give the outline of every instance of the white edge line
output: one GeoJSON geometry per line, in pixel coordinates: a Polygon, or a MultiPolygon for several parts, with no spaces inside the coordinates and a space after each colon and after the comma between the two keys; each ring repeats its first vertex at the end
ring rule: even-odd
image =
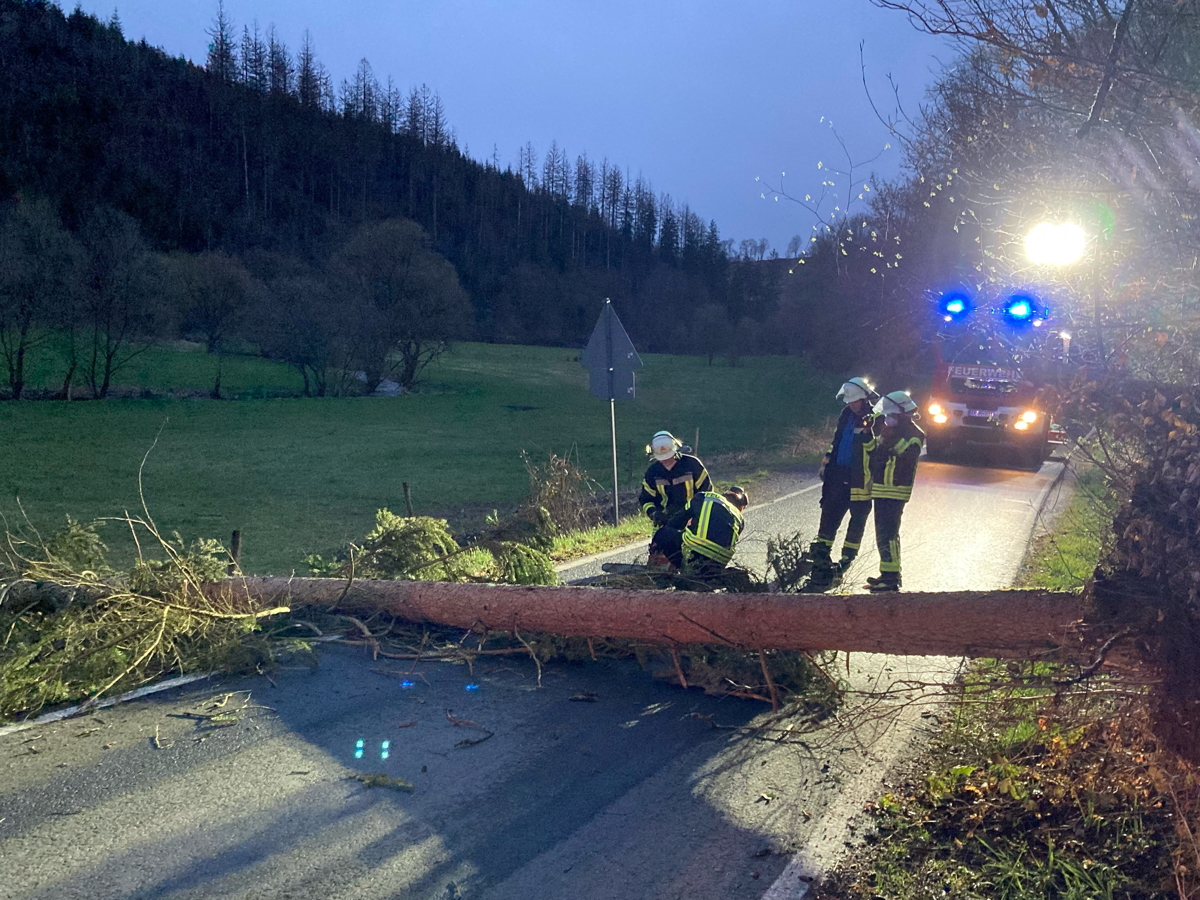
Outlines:
{"type": "Polygon", "coordinates": [[[47,724],[96,710],[110,707],[125,702],[179,687],[212,677],[215,673],[206,673],[181,676],[139,688],[116,697],[107,698],[91,703],[86,702],[72,707],[43,714],[35,719],[0,727],[0,737],[28,730],[40,725],[47,724]]]}
{"type": "MultiPolygon", "coordinates": [[[[803,900],[827,872],[827,867],[809,865],[805,853],[802,849],[792,856],[782,873],[768,888],[761,900],[803,900]]],[[[1039,517],[1042,505],[1057,482],[1061,474],[1056,474],[1038,496],[1035,506],[1039,517]]],[[[1074,446],[1061,463],[1064,473],[1074,451],[1074,446]]],[[[793,496],[806,490],[811,489],[814,485],[787,496],[793,496]]],[[[1029,501],[1010,501],[1025,503],[1029,501]]]]}
{"type": "MultiPolygon", "coordinates": [[[[560,563],[554,567],[555,572],[559,573],[626,553],[632,550],[645,546],[645,541],[639,540],[619,547],[560,563]]],[[[748,507],[744,512],[749,513],[793,498],[821,487],[822,482],[817,482],[764,503],[748,507]]]]}

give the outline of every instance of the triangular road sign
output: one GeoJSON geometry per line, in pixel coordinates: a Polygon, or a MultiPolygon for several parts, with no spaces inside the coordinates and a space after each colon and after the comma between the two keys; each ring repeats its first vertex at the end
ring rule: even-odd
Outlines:
{"type": "Polygon", "coordinates": [[[610,300],[606,299],[605,305],[581,357],[581,363],[589,372],[589,388],[592,395],[605,399],[632,399],[634,395],[634,370],[642,367],[642,362],[632,342],[620,321],[610,300]]]}

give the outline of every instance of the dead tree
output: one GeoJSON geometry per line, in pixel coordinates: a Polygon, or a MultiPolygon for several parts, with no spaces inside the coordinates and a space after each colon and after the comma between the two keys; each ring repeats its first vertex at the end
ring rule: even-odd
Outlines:
{"type": "Polygon", "coordinates": [[[569,637],[627,638],[660,645],[719,644],[748,649],[867,651],[894,654],[1021,658],[1053,653],[1066,646],[1078,646],[1083,607],[1079,595],[1038,591],[999,591],[849,595],[729,594],[587,588],[466,584],[417,581],[383,581],[264,577],[227,580],[223,585],[261,601],[298,606],[335,607],[348,612],[385,611],[408,621],[496,631],[543,632],[569,637]]]}

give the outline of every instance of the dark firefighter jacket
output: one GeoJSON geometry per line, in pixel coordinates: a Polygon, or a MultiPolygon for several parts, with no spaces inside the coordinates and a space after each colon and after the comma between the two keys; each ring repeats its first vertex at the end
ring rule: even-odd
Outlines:
{"type": "Polygon", "coordinates": [[[712,490],[711,480],[703,464],[698,458],[682,453],[676,460],[675,465],[669,470],[660,462],[656,460],[647,469],[639,496],[639,504],[643,512],[656,522],[668,519],[687,507],[697,493],[712,490]]]}
{"type": "Polygon", "coordinates": [[[685,509],[673,516],[668,523],[669,527],[682,529],[683,547],[725,566],[732,559],[738,538],[744,526],[744,521],[741,512],[721,494],[708,491],[697,494],[685,509]]]}
{"type": "Polygon", "coordinates": [[[883,426],[879,434],[866,445],[872,482],[870,496],[874,499],[892,499],[906,501],[910,499],[920,454],[925,438],[924,432],[909,418],[905,417],[895,426],[883,426]]]}
{"type": "Polygon", "coordinates": [[[837,482],[850,484],[852,502],[868,500],[872,497],[870,471],[867,461],[866,447],[873,437],[872,422],[875,417],[869,408],[865,414],[856,414],[846,405],[838,420],[831,445],[824,458],[825,473],[824,478],[826,484],[837,482]],[[854,428],[851,466],[847,468],[837,464],[838,449],[846,428],[854,428]]]}

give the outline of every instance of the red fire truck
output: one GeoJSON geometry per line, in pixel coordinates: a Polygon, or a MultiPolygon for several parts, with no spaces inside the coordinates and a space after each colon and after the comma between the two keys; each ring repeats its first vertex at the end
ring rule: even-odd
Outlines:
{"type": "MultiPolygon", "coordinates": [[[[1020,465],[1037,470],[1056,445],[1066,442],[1065,430],[1038,401],[1039,390],[1057,375],[1063,344],[1069,345],[1069,338],[1044,327],[1045,317],[1029,298],[1020,297],[1010,300],[1000,312],[1013,326],[1029,328],[1014,335],[999,329],[954,331],[946,328],[939,335],[936,369],[922,423],[927,435],[927,454],[934,460],[998,445],[1009,448],[1020,465]]],[[[957,313],[969,313],[969,309],[952,297],[942,302],[943,318],[952,325],[957,313]]]]}

